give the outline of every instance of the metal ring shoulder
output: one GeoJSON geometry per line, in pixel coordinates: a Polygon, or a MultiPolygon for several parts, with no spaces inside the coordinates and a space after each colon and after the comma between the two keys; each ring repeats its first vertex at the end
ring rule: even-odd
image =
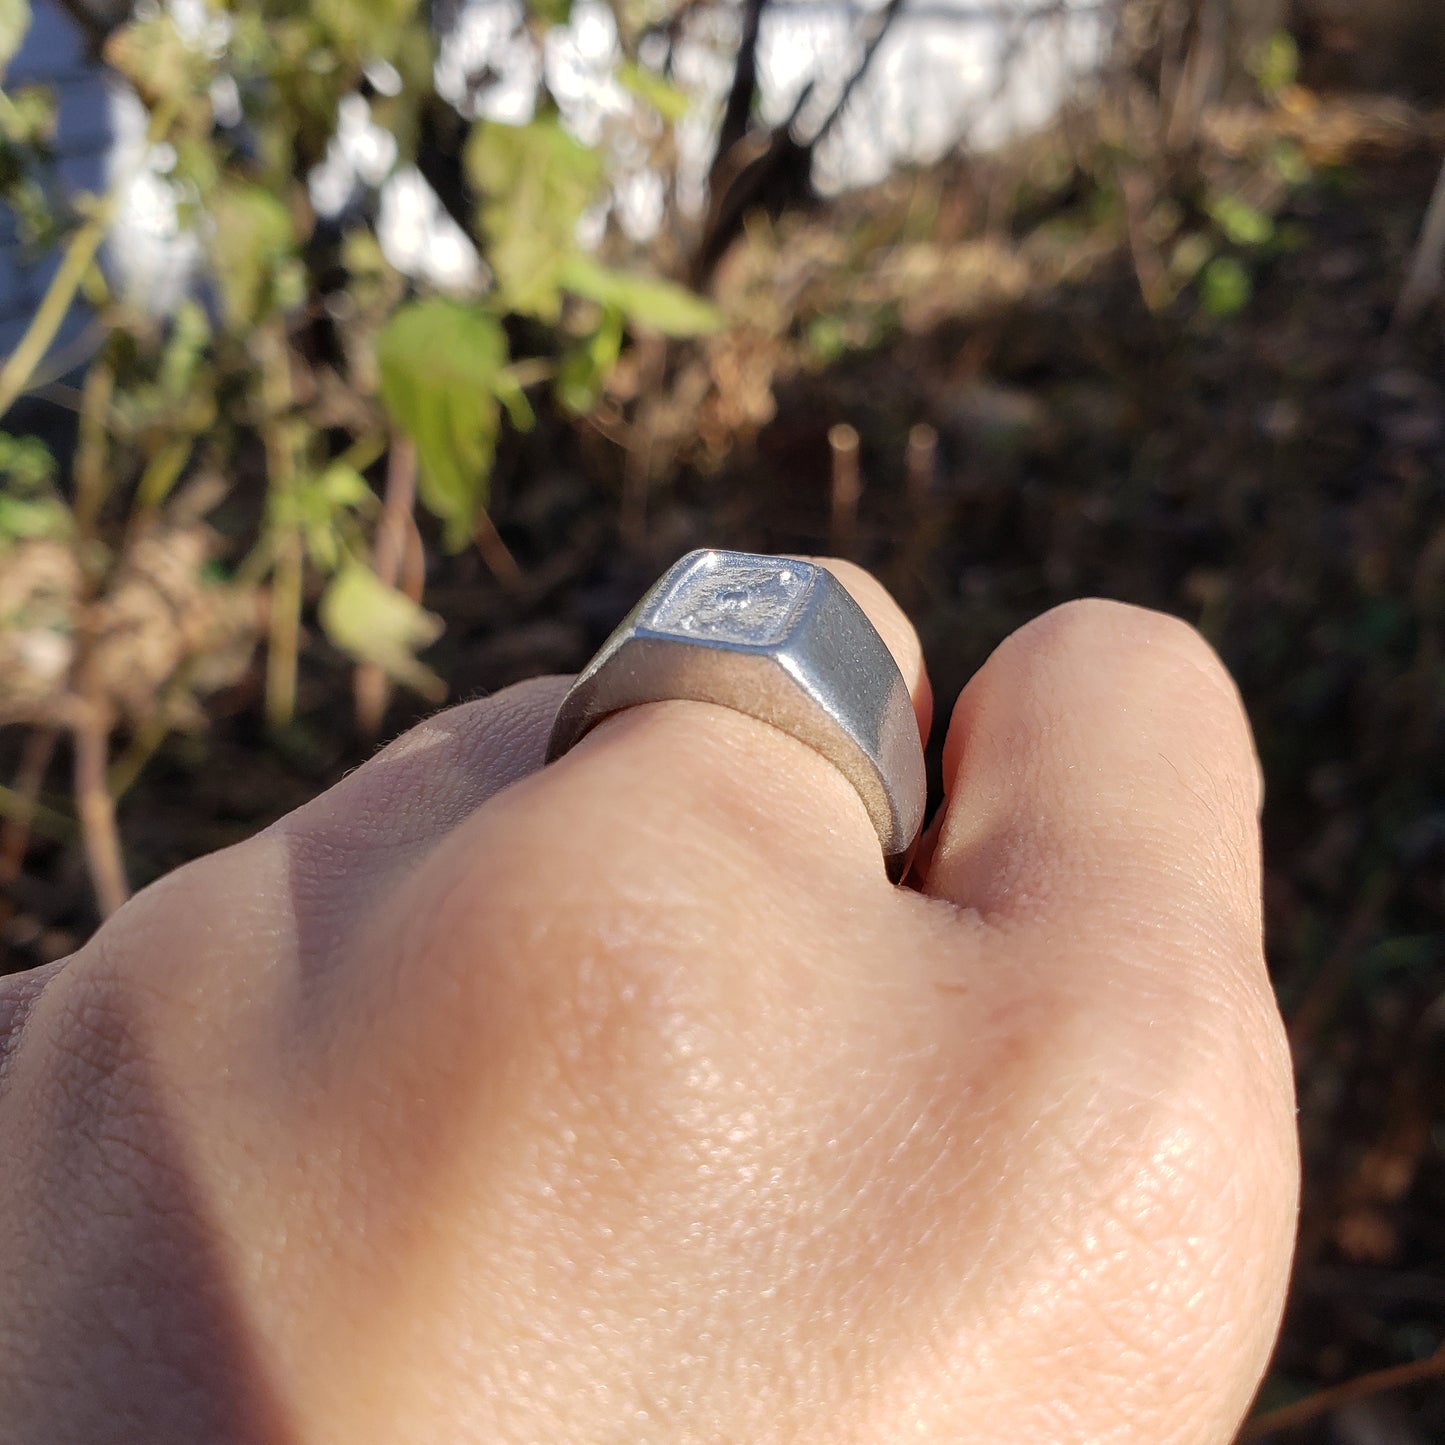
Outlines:
{"type": "Polygon", "coordinates": [[[687,699],[725,706],[785,731],[826,758],[854,785],[877,831],[884,854],[893,859],[908,852],[921,829],[926,797],[924,761],[915,712],[907,686],[885,643],[847,591],[827,569],[800,561],[744,553],[701,551],[688,554],[665,573],[613,633],[568,692],[557,715],[547,751],[548,762],[564,754],[603,719],[625,708],[668,699],[687,699]]]}

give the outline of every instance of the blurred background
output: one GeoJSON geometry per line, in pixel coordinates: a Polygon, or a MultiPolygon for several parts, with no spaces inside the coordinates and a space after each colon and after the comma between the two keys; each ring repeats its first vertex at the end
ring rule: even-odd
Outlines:
{"type": "Polygon", "coordinates": [[[1240,680],[1265,760],[1268,950],[1298,1064],[1307,1179],[1293,1299],[1276,1360],[1243,1438],[1359,1445],[1445,1442],[1445,8],[1436,0],[300,0],[0,0],[0,970],[22,969],[71,952],[134,889],[189,858],[246,836],[311,796],[430,708],[581,663],[664,565],[696,544],[845,554],[875,568],[916,620],[944,703],[1011,629],[1061,599],[1097,593],[1171,611],[1203,629],[1240,680]]]}

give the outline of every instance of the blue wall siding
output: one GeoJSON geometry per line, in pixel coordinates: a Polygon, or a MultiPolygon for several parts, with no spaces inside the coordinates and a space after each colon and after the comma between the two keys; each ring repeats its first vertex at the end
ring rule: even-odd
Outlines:
{"type": "MultiPolygon", "coordinates": [[[[47,0],[35,0],[32,27],[4,77],[7,90],[38,82],[54,89],[58,100],[56,183],[66,191],[102,192],[106,184],[106,157],[111,137],[107,91],[100,67],[87,58],[82,39],[70,20],[47,0]]],[[[55,257],[38,260],[28,255],[16,234],[15,218],[8,207],[0,207],[0,350],[9,351],[20,337],[57,264],[55,257]]],[[[74,341],[84,329],[86,317],[78,306],[65,324],[58,343],[62,349],[74,341]]]]}

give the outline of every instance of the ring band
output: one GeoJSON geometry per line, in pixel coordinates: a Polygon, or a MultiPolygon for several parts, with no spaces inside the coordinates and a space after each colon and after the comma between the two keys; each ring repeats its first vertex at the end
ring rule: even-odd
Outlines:
{"type": "Polygon", "coordinates": [[[916,716],[906,682],[885,643],[858,604],[827,569],[789,558],[704,549],[684,556],[655,583],[572,684],[557,714],[547,751],[547,762],[562,756],[603,719],[624,709],[650,702],[683,699],[719,704],[777,727],[825,757],[854,785],[897,877],[921,829],[926,799],[924,760],[916,716]]]}

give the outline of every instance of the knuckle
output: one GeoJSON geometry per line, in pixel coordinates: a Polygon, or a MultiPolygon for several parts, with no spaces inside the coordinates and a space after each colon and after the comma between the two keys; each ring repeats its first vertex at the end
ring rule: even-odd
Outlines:
{"type": "Polygon", "coordinates": [[[1237,1063],[1226,1041],[1204,1031],[1178,1040],[1171,1049],[1128,1048],[1125,1064],[1116,1034],[1109,1045],[1097,1019],[1055,1049],[1071,1059],[1073,1083],[1038,1110],[1037,1137],[1045,1152],[1032,1192],[1039,1199],[1040,1240],[1027,1276],[1051,1323],[1040,1354],[1074,1392],[1059,1398],[1069,1428],[1049,1432],[1051,1438],[1112,1438],[1121,1420],[1138,1421],[1196,1398],[1228,1413],[1234,1404],[1220,1401],[1219,1381],[1237,1381],[1244,1391],[1263,1367],[1283,1301],[1294,1215],[1290,1149],[1279,1111],[1258,1107],[1250,1082],[1218,1075],[1225,1062],[1237,1063]],[[1118,1382],[1117,1394],[1094,1388],[1101,1377],[1118,1382]],[[1110,1063],[1099,1068],[1100,1048],[1110,1063]]]}
{"type": "Polygon", "coordinates": [[[1140,1323],[1143,1341],[1173,1359],[1179,1340],[1193,1338],[1207,1370],[1228,1367],[1229,1357],[1239,1346],[1237,1320],[1266,1321],[1269,1332],[1282,1299],[1283,1280],[1270,1278],[1270,1262],[1289,1257],[1284,1235],[1292,1228],[1293,1213],[1281,1188],[1272,1132],[1256,1117],[1241,1116],[1223,1123],[1216,1112],[1192,1105],[1167,1112],[1147,1137],[1142,1165],[1115,1202],[1120,1227],[1138,1234],[1152,1308],[1140,1323]]]}
{"type": "Polygon", "coordinates": [[[378,851],[402,860],[439,839],[512,781],[541,767],[548,720],[567,687],[568,678],[542,677],[518,683],[495,694],[439,712],[410,729],[338,784],[272,827],[310,847],[333,848],[349,856],[378,851]]]}
{"type": "Polygon", "coordinates": [[[1194,1387],[1206,1395],[1208,1380],[1242,1376],[1263,1364],[1283,1300],[1293,1218],[1293,1198],[1284,1151],[1271,1122],[1243,1110],[1216,1107],[1193,1081],[1177,1080],[1152,1096],[1143,1084],[1098,1100],[1093,1149],[1073,1157],[1073,1184],[1061,1187],[1061,1198],[1074,1194],[1079,1206],[1069,1229],[1073,1270],[1065,1338],[1086,1339],[1107,1358],[1128,1358],[1137,1381],[1169,1380],[1168,1396],[1194,1387]]]}
{"type": "Polygon", "coordinates": [[[64,1063],[62,1072],[78,1106],[88,1100],[125,1101],[144,1066],[146,1054],[144,1043],[151,1006],[143,988],[137,986],[125,949],[118,949],[104,933],[95,940],[94,950],[82,959],[56,990],[56,1005],[51,1015],[46,1041],[64,1063]]]}
{"type": "Polygon", "coordinates": [[[410,987],[427,996],[422,1012],[435,1026],[471,1040],[467,1051],[476,1056],[522,1051],[583,1094],[601,1091],[609,1077],[664,1046],[676,1024],[685,972],[676,963],[696,941],[698,921],[683,898],[652,874],[580,861],[571,867],[566,852],[549,843],[550,829],[514,834],[507,849],[479,849],[448,864],[408,943],[410,987]],[[488,1048],[474,1048],[479,1029],[487,1034],[488,1048]],[[542,907],[540,878],[547,879],[542,907]]]}
{"type": "Polygon", "coordinates": [[[1277,1011],[1251,988],[1233,985],[1206,991],[1140,988],[1138,978],[1080,1002],[1045,1028],[1056,1081],[1034,1110],[1056,1174],[1058,1198],[1075,1200],[1074,1233],[1120,1261],[1144,1260],[1150,1279],[1179,1286],[1162,1302],[1219,1296],[1259,1263],[1287,1255],[1299,1183],[1292,1076],[1277,1011]]]}
{"type": "Polygon", "coordinates": [[[1130,1085],[1138,1102],[1122,1112],[1123,1164],[1099,1196],[1105,1226],[1137,1241],[1142,1258],[1154,1260],[1162,1314],[1188,1316],[1196,1300],[1205,1303],[1197,1321],[1207,1328],[1227,1317],[1260,1286],[1257,1262],[1280,1257],[1280,1239],[1293,1227],[1295,1167],[1291,1109],[1271,1066],[1250,1058],[1242,1030],[1236,1028],[1180,1041],[1168,1059],[1142,1060],[1130,1085]]]}
{"type": "Polygon", "coordinates": [[[69,960],[61,959],[51,964],[0,980],[0,1086],[4,1083],[27,1023],[44,993],[69,960]]]}
{"type": "MultiPolygon", "coordinates": [[[[1126,716],[1131,735],[1153,730],[1156,735],[1186,740],[1222,803],[1250,814],[1257,811],[1262,782],[1247,714],[1235,682],[1211,645],[1195,628],[1177,617],[1115,601],[1089,599],[1064,603],[1026,625],[1004,644],[1013,667],[1021,669],[1025,685],[1061,716],[1086,711],[1126,716]]],[[[1177,768],[1183,760],[1170,756],[1177,768]]]]}
{"type": "Polygon", "coordinates": [[[167,1093],[151,1043],[154,1022],[153,1005],[108,941],[101,938],[51,985],[46,1006],[22,1045],[30,1055],[28,1106],[44,1118],[51,1150],[69,1162],[62,1167],[97,1209],[128,1207],[126,1201],[154,1202],[174,1171],[165,1161],[161,1142],[166,1133],[167,1093]]]}
{"type": "Polygon", "coordinates": [[[1240,710],[1238,693],[1230,674],[1211,645],[1196,628],[1174,615],[1106,599],[1081,599],[1059,605],[1022,628],[1014,637],[1039,668],[1110,665],[1127,668],[1132,678],[1146,688],[1157,678],[1155,685],[1176,692],[1182,686],[1198,697],[1226,703],[1236,715],[1240,710]]]}

